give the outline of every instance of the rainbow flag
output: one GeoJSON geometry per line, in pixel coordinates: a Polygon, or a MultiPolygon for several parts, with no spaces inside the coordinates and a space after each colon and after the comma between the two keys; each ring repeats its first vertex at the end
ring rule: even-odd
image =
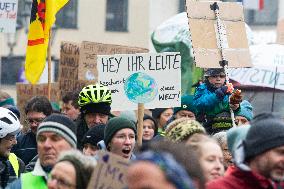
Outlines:
{"type": "Polygon", "coordinates": [[[28,41],[26,55],[25,70],[25,74],[26,78],[30,83],[35,84],[39,80],[42,73],[44,69],[46,62],[46,57],[48,45],[50,30],[56,19],[56,13],[70,0],[33,0],[28,37],[28,41]]]}

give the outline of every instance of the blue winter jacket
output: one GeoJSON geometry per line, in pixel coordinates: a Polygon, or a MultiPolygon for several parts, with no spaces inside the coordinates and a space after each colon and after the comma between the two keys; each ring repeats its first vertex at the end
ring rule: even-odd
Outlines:
{"type": "Polygon", "coordinates": [[[230,111],[229,106],[229,95],[225,95],[224,97],[218,97],[215,92],[216,88],[209,88],[206,83],[199,85],[196,89],[196,91],[194,95],[193,104],[196,108],[197,110],[197,114],[204,114],[208,117],[214,117],[218,114],[225,111],[230,111]]]}

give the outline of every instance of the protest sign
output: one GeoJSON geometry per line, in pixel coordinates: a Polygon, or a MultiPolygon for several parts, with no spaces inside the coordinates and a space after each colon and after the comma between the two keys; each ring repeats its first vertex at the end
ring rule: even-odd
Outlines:
{"type": "Polygon", "coordinates": [[[123,189],[127,187],[126,180],[126,172],[129,165],[127,160],[121,157],[111,153],[104,151],[99,151],[98,156],[99,157],[98,162],[95,168],[89,183],[88,188],[89,189],[123,189]]]}
{"type": "Polygon", "coordinates": [[[220,46],[222,45],[224,48],[222,51],[229,67],[250,67],[251,65],[250,55],[248,47],[248,43],[246,33],[243,12],[243,8],[241,4],[230,2],[218,2],[220,20],[224,29],[218,32],[217,24],[215,12],[212,8],[214,1],[207,2],[203,1],[200,2],[191,0],[187,0],[186,3],[189,26],[195,63],[198,67],[209,68],[220,67],[219,61],[222,61],[220,46]],[[221,35],[224,40],[220,45],[218,35],[221,35]]]}
{"type": "Polygon", "coordinates": [[[86,41],[81,44],[72,42],[67,42],[65,41],[61,43],[60,57],[59,72],[58,78],[59,82],[60,95],[61,97],[68,92],[80,90],[85,86],[89,84],[95,84],[97,81],[97,75],[96,58],[97,54],[133,53],[138,52],[147,52],[147,49],[132,47],[116,45],[91,42],[86,42],[86,41]]]}
{"type": "Polygon", "coordinates": [[[247,85],[265,87],[274,88],[274,84],[276,89],[284,90],[284,67],[276,67],[278,68],[271,66],[256,66],[258,67],[246,68],[240,68],[230,69],[228,73],[229,74],[229,78],[238,82],[244,85],[247,85]]]}
{"type": "Polygon", "coordinates": [[[149,109],[154,108],[162,108],[180,106],[181,82],[180,70],[181,58],[179,53],[170,52],[170,53],[146,53],[114,55],[99,55],[97,59],[98,65],[98,79],[99,83],[108,87],[112,92],[112,97],[113,101],[111,107],[113,111],[137,110],[137,103],[145,103],[145,108],[149,109]],[[141,76],[141,80],[139,80],[135,83],[127,82],[130,80],[141,76]],[[127,94],[124,90],[128,88],[132,94],[127,94]],[[140,83],[147,88],[141,89],[140,83]],[[153,100],[147,104],[148,99],[153,100]],[[129,97],[134,99],[133,101],[129,100],[129,97]],[[135,98],[137,101],[135,104],[135,98]]]}
{"type": "Polygon", "coordinates": [[[88,42],[84,41],[81,45],[80,52],[80,62],[78,70],[79,72],[78,79],[81,80],[97,80],[97,62],[96,64],[97,59],[97,55],[101,55],[122,54],[128,54],[148,52],[148,49],[133,47],[109,44],[105,44],[92,42],[88,42]]]}
{"type": "Polygon", "coordinates": [[[18,0],[0,0],[0,33],[15,33],[16,27],[17,14],[18,4],[18,0]]]}
{"type": "MultiPolygon", "coordinates": [[[[25,117],[24,108],[25,105],[28,100],[35,96],[44,96],[48,97],[48,84],[35,84],[37,85],[28,84],[16,83],[17,97],[17,106],[19,109],[21,113],[21,121],[23,121],[25,117]]],[[[52,83],[51,86],[51,97],[50,101],[58,103],[59,101],[59,87],[58,83],[52,83]]]]}

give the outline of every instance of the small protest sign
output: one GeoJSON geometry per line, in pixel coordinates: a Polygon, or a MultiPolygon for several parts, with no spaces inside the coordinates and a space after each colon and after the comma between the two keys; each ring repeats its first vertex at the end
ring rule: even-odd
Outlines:
{"type": "Polygon", "coordinates": [[[180,69],[181,61],[180,53],[168,52],[170,53],[146,53],[114,55],[99,55],[97,59],[98,65],[98,79],[99,83],[108,87],[112,92],[112,97],[113,101],[111,106],[112,111],[137,110],[137,103],[145,103],[145,107],[148,109],[155,108],[162,108],[180,106],[181,84],[181,73],[180,69]]]}
{"type": "MultiPolygon", "coordinates": [[[[25,117],[24,108],[25,105],[28,100],[35,96],[44,96],[48,97],[48,84],[35,84],[37,85],[28,84],[16,83],[17,97],[17,106],[19,109],[21,113],[21,121],[23,121],[25,117]]],[[[59,88],[58,83],[52,83],[51,86],[51,97],[50,101],[53,102],[58,102],[59,100],[59,88]]]]}
{"type": "Polygon", "coordinates": [[[0,0],[0,33],[15,33],[16,27],[17,14],[18,4],[18,0],[0,0]]]}
{"type": "Polygon", "coordinates": [[[218,28],[215,12],[212,8],[214,1],[200,1],[186,0],[188,21],[192,44],[195,63],[198,67],[207,68],[215,68],[220,67],[220,61],[222,61],[221,51],[220,47],[223,46],[222,53],[228,62],[228,67],[251,67],[251,61],[245,27],[242,5],[232,2],[223,2],[217,1],[218,8],[221,24],[218,28]],[[219,35],[223,38],[222,43],[219,42],[219,35]]]}
{"type": "Polygon", "coordinates": [[[284,19],[280,19],[277,24],[277,34],[276,43],[280,44],[284,44],[284,19]]]}
{"type": "Polygon", "coordinates": [[[91,178],[88,187],[88,189],[123,189],[127,187],[126,180],[126,173],[129,163],[128,165],[128,160],[114,154],[104,151],[100,151],[98,155],[99,159],[91,178]]]}

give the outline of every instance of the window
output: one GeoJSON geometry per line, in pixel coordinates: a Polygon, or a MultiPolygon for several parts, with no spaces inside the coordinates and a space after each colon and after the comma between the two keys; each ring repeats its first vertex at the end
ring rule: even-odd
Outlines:
{"type": "Polygon", "coordinates": [[[77,28],[77,24],[78,18],[77,20],[78,10],[78,0],[69,0],[69,1],[58,13],[56,17],[56,25],[60,28],[67,28],[72,29],[77,28]]]}
{"type": "Polygon", "coordinates": [[[128,0],[107,0],[106,20],[106,31],[127,31],[128,29],[128,0]]]}
{"type": "Polygon", "coordinates": [[[179,0],[179,10],[180,14],[181,12],[185,12],[186,11],[185,0],[179,0]]]}
{"type": "MultiPolygon", "coordinates": [[[[274,1],[268,0],[264,0],[264,9],[262,10],[254,10],[244,9],[244,12],[245,22],[250,25],[275,25],[277,24],[278,16],[278,4],[279,0],[272,0],[274,1]]],[[[229,2],[239,2],[242,0],[224,0],[222,1],[229,2]]]]}

